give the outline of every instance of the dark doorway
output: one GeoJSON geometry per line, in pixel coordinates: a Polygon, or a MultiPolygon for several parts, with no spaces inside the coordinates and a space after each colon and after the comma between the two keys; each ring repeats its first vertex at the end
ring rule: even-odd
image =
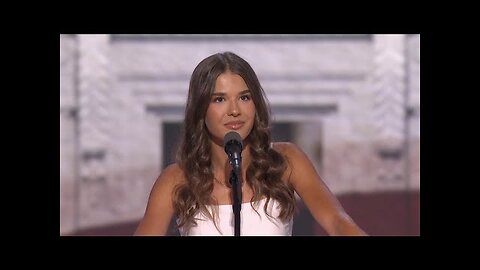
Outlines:
{"type": "MultiPolygon", "coordinates": [[[[181,134],[181,123],[177,122],[163,122],[162,134],[163,140],[162,142],[163,160],[162,168],[164,168],[171,163],[175,162],[175,158],[176,152],[180,142],[181,134]]],[[[293,141],[293,128],[295,124],[291,122],[275,122],[272,127],[272,141],[293,141]]]]}
{"type": "Polygon", "coordinates": [[[181,132],[181,123],[177,122],[163,122],[162,135],[163,139],[162,143],[163,155],[162,157],[163,163],[160,167],[164,168],[168,165],[175,162],[175,156],[180,142],[181,132]]]}

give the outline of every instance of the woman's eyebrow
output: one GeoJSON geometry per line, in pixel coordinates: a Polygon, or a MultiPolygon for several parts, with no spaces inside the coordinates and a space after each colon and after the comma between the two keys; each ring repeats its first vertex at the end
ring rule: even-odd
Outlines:
{"type": "MultiPolygon", "coordinates": [[[[218,96],[224,96],[227,94],[224,92],[216,92],[212,93],[212,97],[213,95],[218,96]]],[[[239,95],[242,95],[250,92],[250,90],[246,89],[248,90],[244,90],[239,93],[239,95]]]]}

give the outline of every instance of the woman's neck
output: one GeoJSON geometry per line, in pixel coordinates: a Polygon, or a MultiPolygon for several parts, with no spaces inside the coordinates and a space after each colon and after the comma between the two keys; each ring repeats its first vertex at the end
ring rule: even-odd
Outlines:
{"type": "MultiPolygon", "coordinates": [[[[223,176],[228,177],[232,168],[228,159],[228,157],[225,152],[224,147],[214,143],[212,143],[211,148],[211,159],[212,165],[214,172],[214,174],[217,178],[223,176]]],[[[244,145],[241,153],[242,161],[241,167],[242,171],[242,175],[245,175],[246,170],[250,161],[250,148],[248,144],[244,145]]]]}

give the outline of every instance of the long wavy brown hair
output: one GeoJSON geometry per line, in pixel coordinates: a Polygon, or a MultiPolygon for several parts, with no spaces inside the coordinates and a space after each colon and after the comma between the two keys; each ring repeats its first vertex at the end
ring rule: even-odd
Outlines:
{"type": "Polygon", "coordinates": [[[287,166],[285,158],[271,147],[270,116],[271,112],[263,89],[254,71],[248,62],[232,52],[225,52],[211,55],[200,62],[194,70],[191,77],[184,119],[182,141],[177,154],[177,162],[182,170],[186,181],[176,187],[174,197],[174,206],[177,217],[178,227],[197,225],[194,216],[200,211],[213,220],[216,227],[215,217],[217,213],[210,214],[205,205],[216,204],[211,196],[214,186],[214,178],[211,161],[210,138],[209,132],[205,124],[205,118],[217,77],[228,70],[242,77],[249,89],[256,109],[256,114],[253,127],[245,142],[250,145],[251,162],[247,169],[245,181],[251,186],[254,194],[251,200],[251,204],[265,197],[267,200],[264,209],[268,216],[267,206],[271,199],[277,200],[281,208],[278,218],[283,221],[287,221],[293,216],[295,209],[295,198],[292,186],[283,182],[282,178],[287,166]]]}

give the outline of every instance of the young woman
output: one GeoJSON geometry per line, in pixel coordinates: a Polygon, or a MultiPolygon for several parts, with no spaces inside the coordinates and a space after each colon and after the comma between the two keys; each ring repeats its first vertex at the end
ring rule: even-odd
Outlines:
{"type": "Polygon", "coordinates": [[[234,235],[234,215],[232,209],[232,188],[229,182],[229,178],[232,168],[224,148],[224,135],[234,130],[240,135],[243,145],[240,183],[242,191],[240,235],[292,235],[293,218],[296,204],[295,193],[297,193],[318,223],[324,228],[329,235],[365,235],[364,231],[355,224],[319,176],[311,162],[304,152],[292,143],[284,142],[271,142],[270,125],[270,110],[263,89],[252,67],[242,58],[231,52],[225,52],[212,55],[199,62],[191,77],[185,113],[183,139],[177,155],[177,162],[166,167],[156,181],[152,189],[143,219],[136,230],[135,235],[166,235],[171,219],[175,218],[181,235],[234,235]]]}

